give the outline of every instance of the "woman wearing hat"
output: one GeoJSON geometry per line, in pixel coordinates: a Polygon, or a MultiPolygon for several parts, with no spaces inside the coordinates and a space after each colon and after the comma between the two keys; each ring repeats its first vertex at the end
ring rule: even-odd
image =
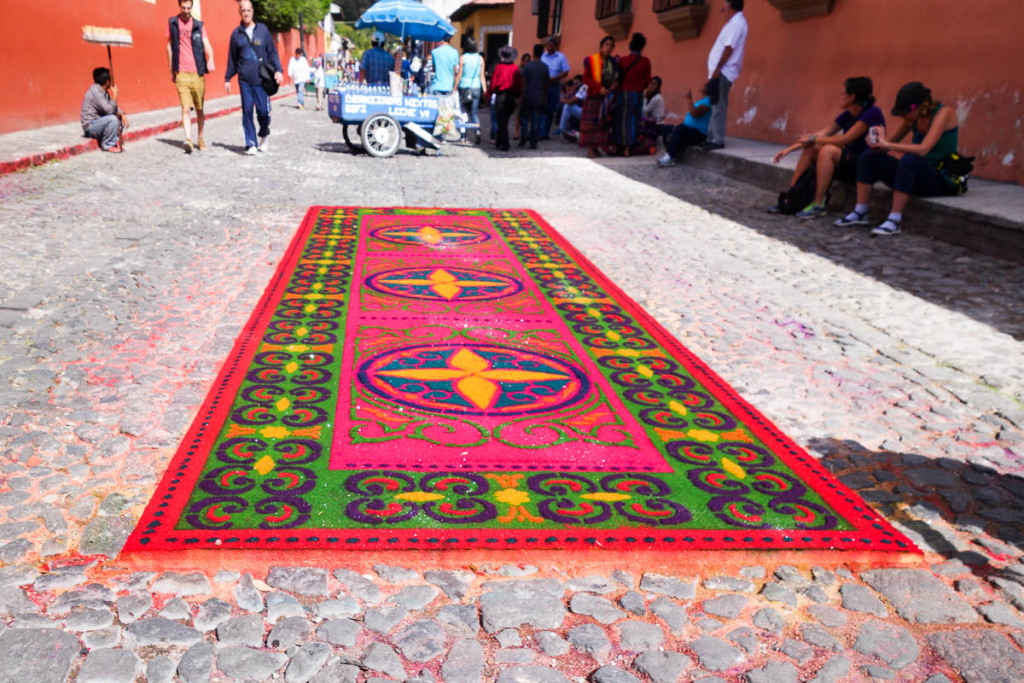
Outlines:
{"type": "Polygon", "coordinates": [[[891,235],[900,232],[903,211],[910,196],[937,196],[951,194],[955,191],[943,178],[938,169],[939,164],[947,155],[958,151],[958,118],[955,110],[932,99],[931,91],[919,82],[909,82],[900,89],[891,113],[901,119],[890,137],[868,135],[869,152],[862,155],[858,163],[857,180],[857,204],[852,212],[835,222],[835,226],[844,227],[868,224],[868,201],[873,183],[880,180],[893,189],[892,209],[886,220],[872,230],[873,235],[891,235]],[[902,142],[908,133],[912,133],[911,143],[902,142]]]}
{"type": "Polygon", "coordinates": [[[516,57],[516,51],[511,45],[504,45],[498,51],[499,63],[495,68],[491,78],[490,91],[495,95],[495,106],[498,122],[496,146],[499,151],[510,151],[508,124],[512,114],[515,110],[517,99],[523,90],[523,82],[521,74],[515,63],[516,57]]]}

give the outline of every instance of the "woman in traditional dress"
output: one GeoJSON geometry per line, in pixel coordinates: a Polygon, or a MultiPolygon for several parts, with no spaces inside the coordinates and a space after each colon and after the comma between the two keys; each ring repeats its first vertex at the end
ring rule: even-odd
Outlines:
{"type": "Polygon", "coordinates": [[[640,33],[634,33],[629,44],[630,53],[618,59],[620,74],[620,87],[615,96],[614,115],[614,122],[612,130],[612,141],[618,153],[629,156],[631,149],[636,142],[644,101],[644,92],[651,80],[651,62],[641,54],[646,44],[646,37],[640,33]]]}
{"type": "Polygon", "coordinates": [[[598,52],[584,59],[583,81],[587,88],[587,95],[582,107],[580,138],[579,146],[588,148],[588,158],[596,158],[599,148],[607,145],[609,140],[608,115],[612,96],[618,88],[619,75],[617,61],[612,55],[615,44],[614,38],[606,35],[600,42],[598,52]]]}

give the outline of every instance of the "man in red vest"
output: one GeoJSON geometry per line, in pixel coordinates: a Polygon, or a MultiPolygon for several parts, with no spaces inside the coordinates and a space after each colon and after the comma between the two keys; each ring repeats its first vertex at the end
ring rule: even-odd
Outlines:
{"type": "Polygon", "coordinates": [[[205,93],[205,74],[214,70],[213,50],[202,22],[190,16],[194,0],[178,0],[179,14],[169,19],[166,33],[167,41],[167,51],[172,78],[177,88],[182,111],[182,125],[185,137],[184,150],[187,155],[193,151],[190,109],[195,108],[198,127],[198,140],[196,146],[200,151],[206,149],[203,135],[205,118],[203,109],[205,93]]]}

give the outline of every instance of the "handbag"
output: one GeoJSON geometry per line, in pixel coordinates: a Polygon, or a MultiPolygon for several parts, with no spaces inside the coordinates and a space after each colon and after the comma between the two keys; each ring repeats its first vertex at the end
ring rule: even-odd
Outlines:
{"type": "Polygon", "coordinates": [[[259,63],[259,67],[258,74],[261,82],[261,86],[268,96],[273,96],[278,92],[279,86],[275,77],[275,72],[271,66],[267,64],[259,54],[252,40],[243,29],[242,34],[246,37],[257,56],[259,63]]]}
{"type": "Polygon", "coordinates": [[[955,152],[946,155],[937,165],[940,175],[949,188],[951,194],[962,194],[967,192],[969,177],[973,170],[973,163],[976,157],[966,157],[955,152]]]}

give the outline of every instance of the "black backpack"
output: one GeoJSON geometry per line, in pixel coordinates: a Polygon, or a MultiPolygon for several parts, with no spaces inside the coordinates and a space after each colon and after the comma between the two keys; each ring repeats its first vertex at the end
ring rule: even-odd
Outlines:
{"type": "MultiPolygon", "coordinates": [[[[779,213],[786,215],[792,215],[797,213],[813,202],[816,189],[816,164],[812,164],[797,180],[791,188],[784,192],[780,193],[777,204],[779,208],[779,213]]],[[[829,200],[829,193],[826,193],[825,201],[826,205],[829,200]]]]}

